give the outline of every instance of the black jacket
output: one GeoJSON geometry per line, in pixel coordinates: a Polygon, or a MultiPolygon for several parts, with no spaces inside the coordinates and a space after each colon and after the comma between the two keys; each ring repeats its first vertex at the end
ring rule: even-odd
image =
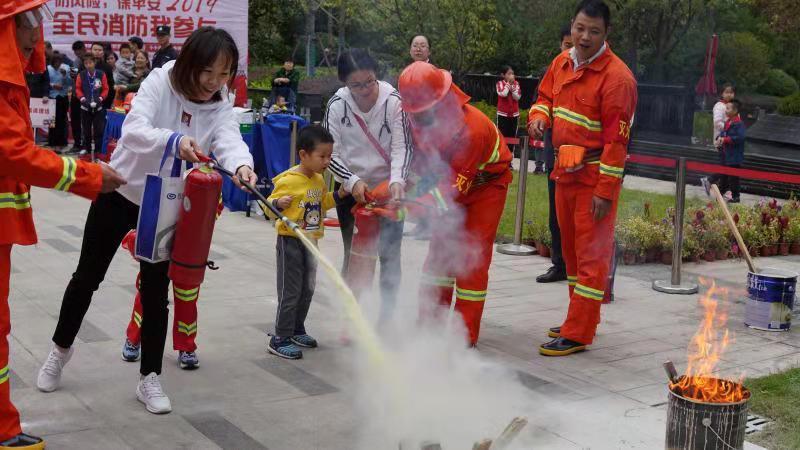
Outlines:
{"type": "Polygon", "coordinates": [[[154,54],[152,61],[152,69],[160,68],[169,61],[177,59],[178,53],[170,43],[166,48],[160,49],[154,54]]]}

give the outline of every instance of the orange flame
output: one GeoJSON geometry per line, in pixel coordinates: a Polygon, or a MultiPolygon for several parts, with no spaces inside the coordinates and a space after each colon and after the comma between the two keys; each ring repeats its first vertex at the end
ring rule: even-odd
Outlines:
{"type": "Polygon", "coordinates": [[[713,281],[706,294],[701,298],[700,302],[705,311],[704,318],[697,332],[691,340],[688,350],[688,363],[686,374],[678,379],[677,383],[670,383],[670,389],[685,398],[710,403],[734,403],[742,401],[749,396],[749,392],[744,388],[741,377],[738,381],[723,380],[712,376],[721,357],[727,348],[731,340],[727,326],[727,312],[720,307],[720,301],[715,298],[719,295],[727,299],[727,290],[717,287],[713,281]]]}

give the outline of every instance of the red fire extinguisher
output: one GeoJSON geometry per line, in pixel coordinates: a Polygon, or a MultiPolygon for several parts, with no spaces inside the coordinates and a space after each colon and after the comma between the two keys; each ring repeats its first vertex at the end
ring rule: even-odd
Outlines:
{"type": "Polygon", "coordinates": [[[197,286],[202,283],[206,267],[214,269],[213,263],[208,261],[211,243],[222,186],[222,179],[221,175],[206,165],[202,165],[191,171],[186,176],[183,201],[183,206],[180,212],[176,227],[168,276],[175,283],[182,285],[197,286]]]}
{"type": "Polygon", "coordinates": [[[355,220],[355,228],[350,251],[349,261],[345,278],[348,284],[356,296],[371,286],[374,276],[376,262],[377,258],[380,227],[379,217],[374,211],[363,207],[357,207],[354,212],[355,220]]]}

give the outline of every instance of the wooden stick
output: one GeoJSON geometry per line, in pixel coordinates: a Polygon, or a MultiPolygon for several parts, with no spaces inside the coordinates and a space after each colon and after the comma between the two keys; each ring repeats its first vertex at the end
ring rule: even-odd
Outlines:
{"type": "Polygon", "coordinates": [[[754,273],[759,273],[740,234],[727,206],[726,202],[719,190],[716,184],[712,184],[710,190],[724,214],[727,223],[737,242],[741,252],[744,256],[750,271],[754,273]]]}
{"type": "Polygon", "coordinates": [[[492,444],[492,440],[490,439],[485,439],[475,443],[473,447],[473,450],[490,450],[492,444]]]}
{"type": "Polygon", "coordinates": [[[506,448],[527,424],[527,419],[523,417],[515,417],[497,439],[495,439],[493,444],[491,445],[490,450],[502,450],[506,448]]]}

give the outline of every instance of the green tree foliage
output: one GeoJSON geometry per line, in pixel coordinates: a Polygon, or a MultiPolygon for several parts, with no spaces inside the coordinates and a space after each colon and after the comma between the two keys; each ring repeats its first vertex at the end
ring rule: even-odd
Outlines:
{"type": "Polygon", "coordinates": [[[800,92],[797,92],[792,95],[784,98],[778,102],[778,111],[780,114],[794,116],[800,116],[800,92]]]}
{"type": "Polygon", "coordinates": [[[288,56],[292,55],[298,35],[302,34],[303,16],[304,12],[302,0],[249,0],[249,28],[248,33],[251,64],[279,64],[288,56]]]}
{"type": "Polygon", "coordinates": [[[734,32],[720,34],[720,40],[718,58],[718,71],[717,82],[733,82],[743,90],[753,90],[762,84],[769,69],[769,47],[750,32],[734,32]]]}

